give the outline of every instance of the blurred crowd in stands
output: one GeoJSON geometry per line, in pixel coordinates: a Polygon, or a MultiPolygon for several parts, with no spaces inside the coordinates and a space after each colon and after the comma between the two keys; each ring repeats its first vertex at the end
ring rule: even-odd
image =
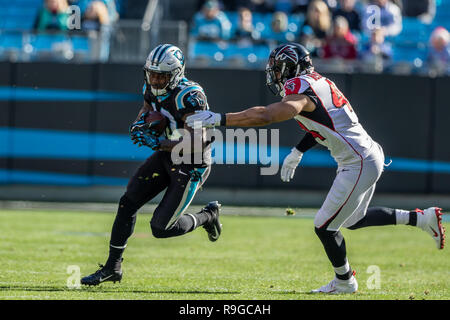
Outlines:
{"type": "Polygon", "coordinates": [[[436,70],[440,73],[450,73],[450,39],[448,29],[450,12],[443,13],[436,19],[436,3],[446,2],[447,6],[441,10],[450,9],[450,0],[275,0],[229,0],[225,1],[213,0],[198,1],[198,11],[192,20],[190,35],[194,44],[202,42],[235,44],[242,48],[264,43],[272,49],[279,44],[293,41],[303,44],[311,53],[313,57],[325,60],[331,59],[346,62],[350,61],[369,62],[381,62],[383,66],[389,66],[392,60],[408,60],[412,54],[398,57],[398,52],[414,52],[416,57],[410,62],[414,65],[436,70]],[[421,31],[426,30],[426,39],[420,39],[419,32],[415,34],[415,28],[421,31]]]}
{"type": "Polygon", "coordinates": [[[69,19],[71,14],[74,14],[69,10],[69,6],[76,5],[80,10],[81,30],[99,30],[103,28],[111,26],[118,18],[118,13],[116,9],[116,4],[114,0],[44,0],[41,8],[36,20],[35,26],[38,31],[52,30],[63,31],[68,31],[70,26],[69,19]]]}
{"type": "Polygon", "coordinates": [[[95,36],[98,42],[98,59],[101,61],[107,61],[109,56],[110,40],[113,25],[119,17],[116,7],[116,2],[113,0],[43,0],[42,8],[40,9],[35,22],[35,29],[39,32],[46,32],[50,31],[63,32],[74,32],[81,31],[87,33],[95,32],[91,37],[95,36]],[[76,10],[70,10],[70,6],[76,6],[76,10]]]}

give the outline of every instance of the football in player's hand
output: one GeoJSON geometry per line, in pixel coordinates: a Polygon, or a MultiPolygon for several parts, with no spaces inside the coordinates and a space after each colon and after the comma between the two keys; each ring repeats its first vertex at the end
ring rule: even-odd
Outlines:
{"type": "Polygon", "coordinates": [[[147,116],[144,118],[145,122],[149,124],[149,127],[153,134],[157,136],[161,135],[164,131],[167,125],[168,124],[167,119],[163,114],[157,111],[150,111],[147,116]]]}

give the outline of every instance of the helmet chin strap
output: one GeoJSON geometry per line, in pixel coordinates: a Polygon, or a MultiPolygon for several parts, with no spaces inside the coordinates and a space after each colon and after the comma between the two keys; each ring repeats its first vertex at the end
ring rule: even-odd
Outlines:
{"type": "Polygon", "coordinates": [[[173,90],[181,79],[184,73],[182,71],[184,70],[179,70],[177,74],[173,75],[169,81],[163,89],[156,89],[151,86],[151,93],[152,91],[153,95],[158,96],[164,95],[167,93],[168,89],[171,90],[173,90]]]}

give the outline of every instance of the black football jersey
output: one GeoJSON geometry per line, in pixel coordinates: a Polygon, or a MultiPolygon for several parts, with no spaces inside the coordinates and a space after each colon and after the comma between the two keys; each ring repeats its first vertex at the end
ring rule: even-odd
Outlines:
{"type": "Polygon", "coordinates": [[[156,96],[151,93],[151,89],[144,84],[143,92],[145,101],[155,110],[159,112],[169,119],[171,132],[172,132],[179,128],[184,128],[184,122],[182,119],[184,115],[200,110],[208,110],[209,108],[206,96],[202,87],[197,83],[184,78],[183,78],[175,89],[168,91],[164,96],[156,96]]]}
{"type": "MultiPolygon", "coordinates": [[[[184,122],[182,119],[186,114],[193,113],[198,110],[209,110],[206,95],[202,87],[197,83],[184,78],[180,82],[177,87],[172,90],[168,90],[167,94],[160,96],[156,96],[152,94],[150,87],[144,84],[143,91],[144,99],[153,109],[155,111],[162,113],[169,121],[168,129],[166,127],[166,137],[171,139],[171,137],[177,129],[184,128],[184,122]]],[[[210,141],[203,150],[203,161],[202,166],[211,163],[211,152],[210,141]]]]}

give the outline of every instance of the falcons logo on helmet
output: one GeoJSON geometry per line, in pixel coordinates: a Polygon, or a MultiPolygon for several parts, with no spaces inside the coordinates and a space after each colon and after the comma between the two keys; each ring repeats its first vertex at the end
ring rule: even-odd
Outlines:
{"type": "Polygon", "coordinates": [[[287,58],[294,62],[296,65],[298,62],[298,55],[296,51],[293,46],[289,45],[287,45],[281,49],[277,54],[275,58],[276,60],[281,59],[279,60],[283,60],[287,58]]]}

